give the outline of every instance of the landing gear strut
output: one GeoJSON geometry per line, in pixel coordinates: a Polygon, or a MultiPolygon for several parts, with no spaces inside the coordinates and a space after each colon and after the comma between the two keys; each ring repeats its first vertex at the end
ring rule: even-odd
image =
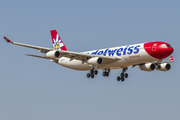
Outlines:
{"type": "Polygon", "coordinates": [[[94,78],[94,76],[98,74],[98,71],[96,70],[94,70],[94,66],[92,66],[92,70],[91,68],[90,73],[87,73],[87,78],[91,78],[89,77],[94,78]]]}
{"type": "Polygon", "coordinates": [[[120,76],[117,77],[117,81],[121,81],[119,80],[123,81],[126,80],[124,79],[128,77],[128,73],[125,73],[128,68],[123,68],[122,73],[121,72],[120,76]]]}

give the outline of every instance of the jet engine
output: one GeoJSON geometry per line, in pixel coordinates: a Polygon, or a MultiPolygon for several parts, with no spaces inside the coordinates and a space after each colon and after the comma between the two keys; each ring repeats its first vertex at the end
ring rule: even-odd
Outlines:
{"type": "Polygon", "coordinates": [[[61,55],[59,51],[50,51],[46,53],[45,56],[47,58],[52,59],[59,58],[61,55]]]}
{"type": "Polygon", "coordinates": [[[102,64],[103,61],[102,58],[98,57],[92,57],[94,58],[90,58],[87,62],[89,64],[94,65],[98,65],[102,64]]]}
{"type": "Polygon", "coordinates": [[[160,67],[156,67],[156,70],[161,71],[166,71],[170,70],[171,66],[169,63],[162,63],[158,66],[160,67]]]}
{"type": "Polygon", "coordinates": [[[155,65],[151,63],[145,63],[147,64],[140,65],[140,69],[143,71],[153,71],[155,69],[155,65]]]}

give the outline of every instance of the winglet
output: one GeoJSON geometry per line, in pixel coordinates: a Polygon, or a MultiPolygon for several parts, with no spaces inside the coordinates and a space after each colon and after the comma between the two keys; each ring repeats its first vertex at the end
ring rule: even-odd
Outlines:
{"type": "Polygon", "coordinates": [[[169,61],[173,61],[173,56],[171,56],[169,60],[169,61]]]}
{"type": "Polygon", "coordinates": [[[8,42],[12,43],[9,39],[4,36],[4,39],[8,42]]]}

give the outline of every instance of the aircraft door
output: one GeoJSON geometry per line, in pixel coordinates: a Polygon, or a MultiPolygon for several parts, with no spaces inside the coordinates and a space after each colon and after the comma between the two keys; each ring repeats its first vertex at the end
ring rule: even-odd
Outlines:
{"type": "Polygon", "coordinates": [[[156,51],[157,44],[155,44],[157,43],[153,44],[152,49],[152,51],[156,51]]]}

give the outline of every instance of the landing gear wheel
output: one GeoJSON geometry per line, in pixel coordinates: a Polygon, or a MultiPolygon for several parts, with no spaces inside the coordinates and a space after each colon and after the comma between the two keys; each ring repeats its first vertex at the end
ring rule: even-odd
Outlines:
{"type": "Polygon", "coordinates": [[[128,78],[128,74],[126,72],[124,75],[125,78],[128,78]]]}
{"type": "Polygon", "coordinates": [[[110,76],[109,75],[108,71],[107,73],[106,71],[106,77],[110,76]]]}
{"type": "Polygon", "coordinates": [[[119,75],[117,78],[117,81],[121,81],[119,80],[121,79],[119,75]]]}
{"type": "Polygon", "coordinates": [[[124,81],[124,77],[122,77],[121,79],[122,83],[124,81]]]}
{"type": "Polygon", "coordinates": [[[121,73],[121,77],[124,77],[124,73],[121,73]]]}
{"type": "Polygon", "coordinates": [[[94,74],[91,74],[91,78],[94,78],[94,74]]]}
{"type": "Polygon", "coordinates": [[[97,69],[96,71],[95,69],[94,74],[97,75],[98,73],[97,69]]]}
{"type": "Polygon", "coordinates": [[[90,73],[93,74],[94,72],[94,70],[90,70],[90,73]]]}
{"type": "Polygon", "coordinates": [[[106,76],[106,72],[103,72],[103,76],[106,76]]]}
{"type": "Polygon", "coordinates": [[[87,73],[87,78],[89,78],[91,76],[90,73],[87,73]]]}

